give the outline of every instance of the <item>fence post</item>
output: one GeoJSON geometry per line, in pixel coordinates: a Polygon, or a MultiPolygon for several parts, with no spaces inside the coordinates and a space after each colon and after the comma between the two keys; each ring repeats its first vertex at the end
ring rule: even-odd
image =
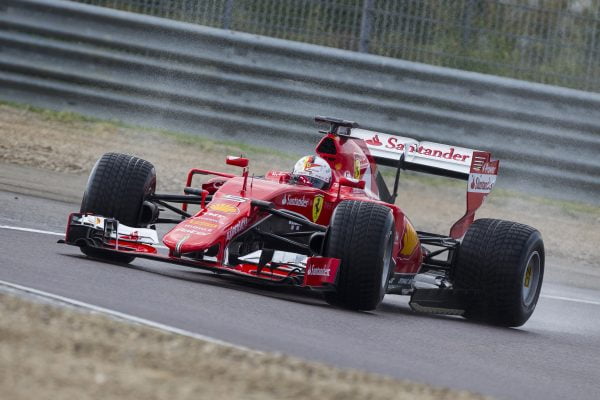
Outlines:
{"type": "Polygon", "coordinates": [[[596,47],[596,41],[597,29],[600,6],[597,5],[594,11],[593,16],[594,21],[592,25],[590,42],[588,43],[587,54],[587,66],[584,79],[583,90],[593,91],[598,89],[594,86],[593,71],[593,67],[594,63],[598,56],[596,52],[594,51],[596,47]]]}
{"type": "Polygon", "coordinates": [[[231,25],[232,13],[234,4],[234,0],[226,0],[224,7],[224,9],[222,21],[222,29],[229,30],[231,25]]]}
{"type": "Polygon", "coordinates": [[[371,34],[373,18],[373,0],[364,0],[362,13],[360,33],[359,43],[359,47],[358,51],[364,53],[369,53],[370,38],[371,34]]]}
{"type": "Polygon", "coordinates": [[[474,9],[477,5],[477,0],[466,0],[463,7],[462,25],[461,44],[463,48],[468,48],[470,44],[473,29],[472,25],[473,23],[474,9]]]}

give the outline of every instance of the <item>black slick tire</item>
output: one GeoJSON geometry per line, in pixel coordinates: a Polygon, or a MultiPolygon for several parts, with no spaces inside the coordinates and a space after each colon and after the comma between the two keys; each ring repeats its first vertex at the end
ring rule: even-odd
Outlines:
{"type": "Polygon", "coordinates": [[[392,251],[394,240],[394,221],[392,213],[388,207],[370,202],[356,201],[343,201],[337,207],[334,212],[325,242],[324,254],[328,257],[340,258],[341,262],[338,274],[336,291],[325,293],[325,300],[331,304],[354,310],[373,310],[380,304],[387,290],[388,282],[393,269],[392,256],[392,251]]]}
{"type": "MultiPolygon", "coordinates": [[[[140,221],[144,199],[155,191],[156,183],[156,175],[154,167],[150,162],[130,155],[115,153],[106,153],[95,164],[90,174],[80,208],[80,213],[93,213],[104,217],[117,219],[120,223],[133,227],[142,227],[140,221]]],[[[82,247],[82,252],[91,257],[112,261],[127,263],[131,262],[135,257],[94,248],[82,247]]]]}
{"type": "Polygon", "coordinates": [[[465,297],[465,318],[478,320],[500,326],[513,327],[521,326],[530,318],[537,304],[542,284],[544,272],[544,244],[540,233],[532,227],[514,222],[492,219],[480,219],[473,223],[463,238],[459,251],[454,272],[454,288],[472,291],[472,295],[465,297]]]}

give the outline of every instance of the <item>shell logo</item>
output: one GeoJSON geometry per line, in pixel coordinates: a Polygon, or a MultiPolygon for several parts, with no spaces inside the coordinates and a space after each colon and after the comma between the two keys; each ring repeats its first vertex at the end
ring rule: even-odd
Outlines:
{"type": "Polygon", "coordinates": [[[411,255],[419,244],[418,235],[410,222],[406,221],[406,228],[403,236],[402,243],[402,247],[400,253],[403,256],[407,257],[411,255]]]}
{"type": "Polygon", "coordinates": [[[222,203],[216,203],[214,204],[209,204],[208,207],[211,211],[218,212],[226,214],[237,214],[239,211],[237,207],[230,204],[222,203]]]}

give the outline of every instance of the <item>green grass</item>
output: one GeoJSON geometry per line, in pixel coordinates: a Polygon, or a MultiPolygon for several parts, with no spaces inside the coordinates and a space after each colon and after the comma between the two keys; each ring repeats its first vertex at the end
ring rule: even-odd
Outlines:
{"type": "Polygon", "coordinates": [[[219,147],[224,147],[232,152],[242,152],[244,156],[253,155],[269,155],[285,159],[294,160],[300,156],[298,154],[274,149],[268,149],[239,142],[224,140],[215,140],[192,134],[164,129],[148,127],[126,123],[119,120],[109,119],[103,119],[65,110],[58,111],[10,101],[0,100],[0,104],[17,109],[37,114],[50,121],[66,123],[90,123],[103,124],[117,128],[130,129],[140,131],[145,131],[158,134],[164,137],[169,138],[184,146],[193,146],[198,148],[203,151],[210,151],[219,147]]]}
{"type": "Polygon", "coordinates": [[[59,111],[33,106],[28,104],[24,104],[10,101],[0,100],[0,104],[17,109],[35,113],[40,115],[48,120],[66,123],[85,122],[100,122],[105,123],[108,121],[65,110],[59,111]]]}
{"type": "Polygon", "coordinates": [[[515,198],[525,200],[541,206],[549,206],[557,208],[567,213],[574,214],[586,214],[600,217],[600,206],[574,201],[551,199],[544,197],[506,189],[495,188],[489,198],[490,200],[494,199],[498,201],[504,201],[515,198]]]}

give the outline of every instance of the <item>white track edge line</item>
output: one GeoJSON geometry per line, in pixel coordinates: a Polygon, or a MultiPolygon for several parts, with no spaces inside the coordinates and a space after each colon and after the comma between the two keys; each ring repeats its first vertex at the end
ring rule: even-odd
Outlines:
{"type": "Polygon", "coordinates": [[[561,296],[549,295],[540,295],[540,297],[557,300],[567,301],[581,303],[595,305],[600,305],[600,301],[587,300],[583,299],[578,299],[561,296]]]}
{"type": "MultiPolygon", "coordinates": [[[[54,232],[35,229],[20,227],[4,225],[0,225],[0,229],[15,230],[19,231],[37,233],[49,235],[59,236],[64,237],[65,235],[64,233],[54,232]]],[[[169,249],[165,246],[159,245],[154,245],[153,247],[164,249],[169,249]]]]}
{"type": "Polygon", "coordinates": [[[31,294],[50,299],[77,307],[83,308],[103,314],[109,315],[116,318],[136,323],[161,330],[180,335],[239,350],[259,354],[263,354],[263,352],[238,345],[208,336],[196,333],[139,317],[87,303],[73,299],[32,288],[0,280],[0,286],[4,286],[18,291],[22,291],[31,294]]]}
{"type": "Polygon", "coordinates": [[[64,233],[54,232],[42,230],[28,228],[11,226],[5,225],[0,225],[0,229],[14,230],[26,232],[39,233],[49,235],[61,236],[64,237],[64,233]]]}

